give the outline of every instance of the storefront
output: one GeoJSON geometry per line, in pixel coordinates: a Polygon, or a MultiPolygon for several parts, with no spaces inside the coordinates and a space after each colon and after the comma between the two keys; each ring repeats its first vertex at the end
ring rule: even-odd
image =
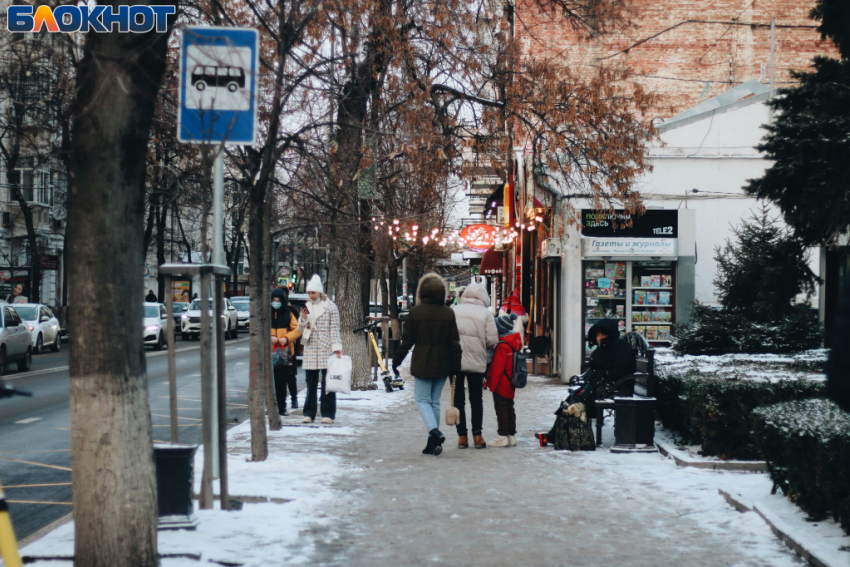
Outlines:
{"type": "Polygon", "coordinates": [[[641,217],[632,217],[621,212],[601,213],[591,210],[582,210],[582,226],[580,234],[576,233],[580,244],[564,269],[567,286],[573,288],[565,293],[565,324],[573,329],[564,348],[566,356],[566,378],[583,370],[590,352],[586,339],[588,330],[601,319],[615,319],[621,332],[636,332],[642,335],[655,347],[669,346],[675,325],[689,321],[694,297],[694,267],[696,262],[694,236],[694,210],[668,210],[648,210],[641,217]],[[629,221],[632,226],[621,226],[629,221]]]}

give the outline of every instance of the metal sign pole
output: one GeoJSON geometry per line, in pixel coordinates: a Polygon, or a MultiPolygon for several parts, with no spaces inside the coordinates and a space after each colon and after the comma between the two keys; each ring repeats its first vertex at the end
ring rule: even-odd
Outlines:
{"type": "Polygon", "coordinates": [[[177,399],[175,345],[175,327],[173,313],[173,296],[172,279],[170,275],[165,275],[165,279],[167,322],[166,334],[168,351],[167,355],[168,359],[170,414],[171,443],[179,443],[179,433],[178,418],[177,399]]]}
{"type": "MultiPolygon", "coordinates": [[[[230,507],[228,488],[226,440],[227,430],[226,389],[226,379],[222,327],[223,323],[221,317],[217,317],[218,322],[215,335],[216,355],[216,378],[217,408],[216,415],[217,419],[218,447],[218,466],[220,493],[220,505],[222,510],[226,510],[230,507]]],[[[215,289],[214,294],[215,304],[214,314],[224,313],[224,304],[222,286],[223,277],[215,276],[213,281],[215,289]]]]}
{"type": "MultiPolygon", "coordinates": [[[[213,168],[213,189],[212,193],[213,221],[211,256],[211,263],[215,265],[225,265],[223,242],[223,199],[224,145],[219,145],[216,150],[213,168]]],[[[222,332],[220,328],[222,310],[222,305],[216,305],[214,311],[216,335],[211,344],[212,375],[214,381],[220,373],[218,369],[219,361],[224,357],[219,355],[219,349],[224,349],[219,337],[222,332]]],[[[213,478],[220,478],[220,467],[219,442],[218,437],[220,429],[218,422],[219,417],[218,412],[213,412],[213,478]]],[[[217,276],[212,279],[214,289],[212,297],[217,298],[221,293],[221,281],[217,276]]],[[[218,388],[213,388],[212,392],[213,398],[212,407],[218,407],[218,388]]]]}
{"type": "MultiPolygon", "coordinates": [[[[200,331],[201,349],[201,391],[204,458],[200,498],[200,509],[213,509],[213,503],[214,433],[213,423],[214,411],[212,360],[211,346],[212,324],[209,306],[210,300],[209,294],[211,277],[209,272],[202,274],[201,279],[200,301],[201,307],[201,327],[200,331]]],[[[218,313],[212,315],[218,318],[218,313]]]]}

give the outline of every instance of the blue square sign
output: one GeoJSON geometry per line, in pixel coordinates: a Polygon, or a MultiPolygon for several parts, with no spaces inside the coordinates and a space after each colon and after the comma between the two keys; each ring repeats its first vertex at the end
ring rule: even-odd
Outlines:
{"type": "Polygon", "coordinates": [[[252,144],[256,141],[257,80],[259,67],[257,30],[246,28],[207,27],[188,27],[183,29],[180,58],[178,122],[177,131],[179,141],[190,143],[231,144],[252,144]]]}

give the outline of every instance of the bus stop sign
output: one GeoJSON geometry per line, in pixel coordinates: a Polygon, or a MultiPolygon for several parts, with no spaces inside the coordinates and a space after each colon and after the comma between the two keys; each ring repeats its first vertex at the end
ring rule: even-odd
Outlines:
{"type": "Polygon", "coordinates": [[[227,144],[253,144],[256,139],[258,56],[258,33],[256,29],[219,27],[187,27],[183,29],[180,58],[178,123],[177,132],[179,141],[188,143],[227,144]]]}

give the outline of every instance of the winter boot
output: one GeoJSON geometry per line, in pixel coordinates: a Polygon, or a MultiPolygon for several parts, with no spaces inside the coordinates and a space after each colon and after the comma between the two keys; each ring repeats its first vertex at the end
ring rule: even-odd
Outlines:
{"type": "Polygon", "coordinates": [[[433,455],[434,453],[435,441],[434,437],[429,434],[426,446],[422,451],[422,454],[429,455],[433,455]]]}
{"type": "Polygon", "coordinates": [[[508,437],[504,436],[499,436],[498,438],[490,442],[490,446],[499,448],[502,447],[508,447],[510,446],[508,437]]]}
{"type": "Polygon", "coordinates": [[[282,417],[287,417],[290,415],[285,407],[281,409],[279,415],[282,417]]]}
{"type": "Polygon", "coordinates": [[[482,449],[487,447],[487,445],[482,435],[478,434],[479,435],[474,435],[473,439],[474,441],[474,445],[476,449],[482,449]]]}
{"type": "Polygon", "coordinates": [[[291,399],[291,408],[294,409],[298,409],[298,401],[297,396],[292,396],[291,399]]]}
{"type": "Polygon", "coordinates": [[[508,438],[508,442],[510,447],[512,447],[516,446],[516,440],[514,435],[509,435],[508,438]]]}
{"type": "Polygon", "coordinates": [[[458,437],[458,448],[461,449],[465,449],[469,447],[468,439],[469,438],[465,435],[458,437]]]}
{"type": "Polygon", "coordinates": [[[438,456],[442,451],[442,445],[445,441],[445,437],[436,427],[430,431],[430,436],[433,440],[433,455],[438,456]]]}

